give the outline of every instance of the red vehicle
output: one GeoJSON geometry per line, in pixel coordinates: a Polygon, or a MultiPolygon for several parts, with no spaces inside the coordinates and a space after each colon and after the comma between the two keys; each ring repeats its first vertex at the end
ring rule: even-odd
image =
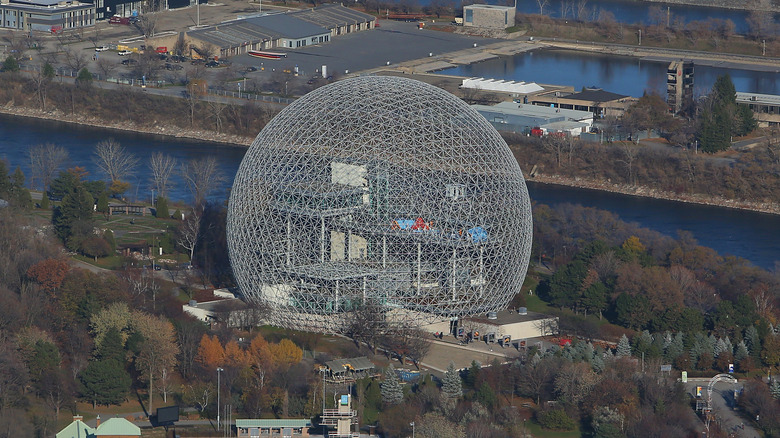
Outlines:
{"type": "Polygon", "coordinates": [[[109,20],[109,24],[118,24],[129,25],[130,23],[130,19],[128,18],[116,16],[112,16],[109,20]]]}
{"type": "Polygon", "coordinates": [[[163,46],[156,48],[156,53],[161,54],[167,54],[168,52],[168,51],[167,47],[163,46]]]}
{"type": "Polygon", "coordinates": [[[535,127],[531,129],[530,133],[532,136],[541,137],[544,135],[544,131],[540,128],[539,127],[535,127]]]}

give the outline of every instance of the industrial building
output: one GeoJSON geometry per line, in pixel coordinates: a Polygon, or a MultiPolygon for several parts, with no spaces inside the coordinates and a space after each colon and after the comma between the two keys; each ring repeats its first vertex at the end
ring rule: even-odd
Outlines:
{"type": "Polygon", "coordinates": [[[776,95],[762,94],[754,93],[736,92],[736,100],[737,104],[746,105],[753,111],[754,116],[760,127],[780,126],[780,96],[776,95]]]}
{"type": "Polygon", "coordinates": [[[512,6],[504,6],[481,4],[475,4],[462,7],[464,16],[463,25],[469,27],[491,28],[498,29],[505,29],[515,25],[516,8],[512,6]]]}
{"type": "Polygon", "coordinates": [[[667,102],[670,113],[675,114],[692,105],[693,101],[694,73],[694,66],[693,62],[687,61],[674,61],[669,64],[667,71],[667,102]]]}
{"type": "Polygon", "coordinates": [[[539,127],[544,133],[565,132],[573,136],[577,136],[581,133],[588,132],[593,124],[594,116],[593,112],[525,104],[514,102],[502,102],[494,106],[482,105],[471,105],[499,131],[503,132],[528,133],[532,128],[539,127]]]}
{"type": "Polygon", "coordinates": [[[96,15],[95,4],[73,0],[69,1],[57,0],[10,0],[0,2],[0,28],[27,31],[39,31],[57,33],[66,30],[71,30],[94,26],[96,15]]]}
{"type": "Polygon", "coordinates": [[[593,112],[597,118],[611,117],[621,117],[624,113],[637,99],[626,95],[622,95],[606,91],[599,88],[587,88],[582,91],[575,93],[568,93],[561,91],[553,91],[529,96],[528,103],[556,108],[593,112]]]}
{"type": "MultiPolygon", "coordinates": [[[[327,4],[315,8],[243,18],[222,23],[217,25],[189,31],[181,35],[194,51],[209,52],[220,58],[244,54],[251,50],[265,50],[269,49],[292,50],[329,42],[333,37],[374,28],[376,20],[374,16],[352,10],[338,4],[327,4]]],[[[174,47],[180,35],[173,35],[153,39],[152,44],[156,46],[174,47]]]]}
{"type": "Polygon", "coordinates": [[[269,321],[276,326],[323,332],[343,332],[355,312],[381,323],[408,325],[502,310],[520,290],[529,262],[532,229],[530,201],[519,165],[501,136],[475,111],[458,98],[434,86],[402,77],[362,76],[320,87],[285,108],[263,129],[245,155],[235,179],[229,202],[227,225],[230,261],[242,297],[270,309],[269,321]]]}

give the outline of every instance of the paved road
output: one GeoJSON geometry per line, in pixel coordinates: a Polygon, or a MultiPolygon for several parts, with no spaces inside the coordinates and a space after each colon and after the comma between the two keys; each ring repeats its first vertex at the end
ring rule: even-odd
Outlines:
{"type": "MultiPolygon", "coordinates": [[[[713,421],[718,421],[725,432],[732,433],[734,437],[747,438],[757,438],[763,436],[752,425],[751,421],[740,416],[740,411],[734,409],[736,405],[736,401],[734,395],[735,390],[740,391],[743,389],[743,385],[739,383],[735,384],[724,382],[719,382],[714,387],[712,398],[712,405],[713,421]]],[[[696,386],[702,386],[702,395],[701,400],[706,404],[707,396],[707,388],[710,379],[700,379],[690,379],[686,385],[686,389],[691,396],[696,399],[696,386]]]]}

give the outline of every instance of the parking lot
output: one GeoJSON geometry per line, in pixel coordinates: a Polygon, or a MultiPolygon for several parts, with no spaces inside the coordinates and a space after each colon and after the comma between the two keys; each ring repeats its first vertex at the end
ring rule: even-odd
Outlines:
{"type": "MultiPolygon", "coordinates": [[[[154,68],[142,68],[143,61],[138,54],[119,55],[115,50],[95,52],[95,47],[109,46],[131,41],[128,46],[138,47],[145,43],[137,26],[101,22],[94,28],[79,33],[80,39],[71,36],[68,48],[87,55],[87,68],[101,78],[108,77],[139,80],[143,75],[148,80],[157,80],[166,85],[179,85],[191,77],[203,77],[211,86],[236,89],[235,81],[243,78],[242,89],[246,91],[271,91],[283,94],[303,94],[323,82],[314,83],[312,77],[320,75],[323,66],[327,66],[327,76],[340,77],[419,58],[435,58],[441,54],[492,43],[496,40],[425,29],[419,30],[416,23],[379,20],[379,28],[335,37],[329,43],[297,49],[286,49],[287,57],[279,60],[263,60],[244,55],[232,57],[230,66],[213,65],[208,68],[203,64],[197,65],[160,60],[154,68]],[[107,70],[106,64],[112,64],[107,70]]],[[[230,0],[200,8],[200,24],[211,25],[236,18],[240,15],[257,12],[259,6],[254,3],[230,0]]],[[[197,21],[195,7],[157,13],[157,33],[186,31],[197,21]]],[[[48,37],[47,50],[56,47],[56,40],[48,37]]],[[[61,67],[65,65],[61,54],[58,58],[61,67]]]]}

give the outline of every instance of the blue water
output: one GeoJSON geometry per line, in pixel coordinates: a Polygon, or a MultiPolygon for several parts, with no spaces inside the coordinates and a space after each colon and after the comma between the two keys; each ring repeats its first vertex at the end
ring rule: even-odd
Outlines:
{"type": "MultiPolygon", "coordinates": [[[[561,50],[538,50],[507,57],[497,58],[474,64],[460,66],[438,72],[443,74],[533,82],[557,85],[571,85],[577,91],[585,87],[596,86],[611,92],[637,97],[641,97],[645,92],[655,92],[662,95],[666,94],[666,72],[669,62],[644,61],[637,58],[561,50]]],[[[699,65],[695,65],[694,94],[699,97],[709,92],[717,77],[726,74],[730,75],[737,91],[768,94],[780,94],[780,74],[775,73],[699,65]]]]}
{"type": "MultiPolygon", "coordinates": [[[[780,257],[780,216],[716,207],[704,206],[623,195],[605,192],[534,183],[529,183],[529,191],[533,200],[543,204],[576,203],[614,212],[624,220],[673,236],[680,230],[690,231],[700,244],[711,247],[723,254],[732,254],[749,260],[758,266],[770,269],[780,257]]],[[[92,128],[77,127],[67,124],[29,119],[0,116],[0,158],[9,161],[12,170],[18,165],[29,176],[29,167],[26,153],[28,146],[51,142],[68,150],[71,159],[64,167],[83,166],[89,170],[94,169],[93,158],[94,145],[103,139],[113,137],[131,152],[142,159],[135,176],[131,179],[132,187],[128,194],[131,200],[145,201],[151,197],[151,189],[146,166],[150,155],[158,150],[167,153],[182,161],[215,155],[225,179],[210,195],[211,201],[224,202],[245,150],[239,147],[231,147],[210,143],[92,128]]],[[[192,196],[180,181],[174,188],[169,196],[175,201],[189,202],[192,196]]],[[[102,179],[105,175],[93,174],[89,178],[102,179]]]]}

